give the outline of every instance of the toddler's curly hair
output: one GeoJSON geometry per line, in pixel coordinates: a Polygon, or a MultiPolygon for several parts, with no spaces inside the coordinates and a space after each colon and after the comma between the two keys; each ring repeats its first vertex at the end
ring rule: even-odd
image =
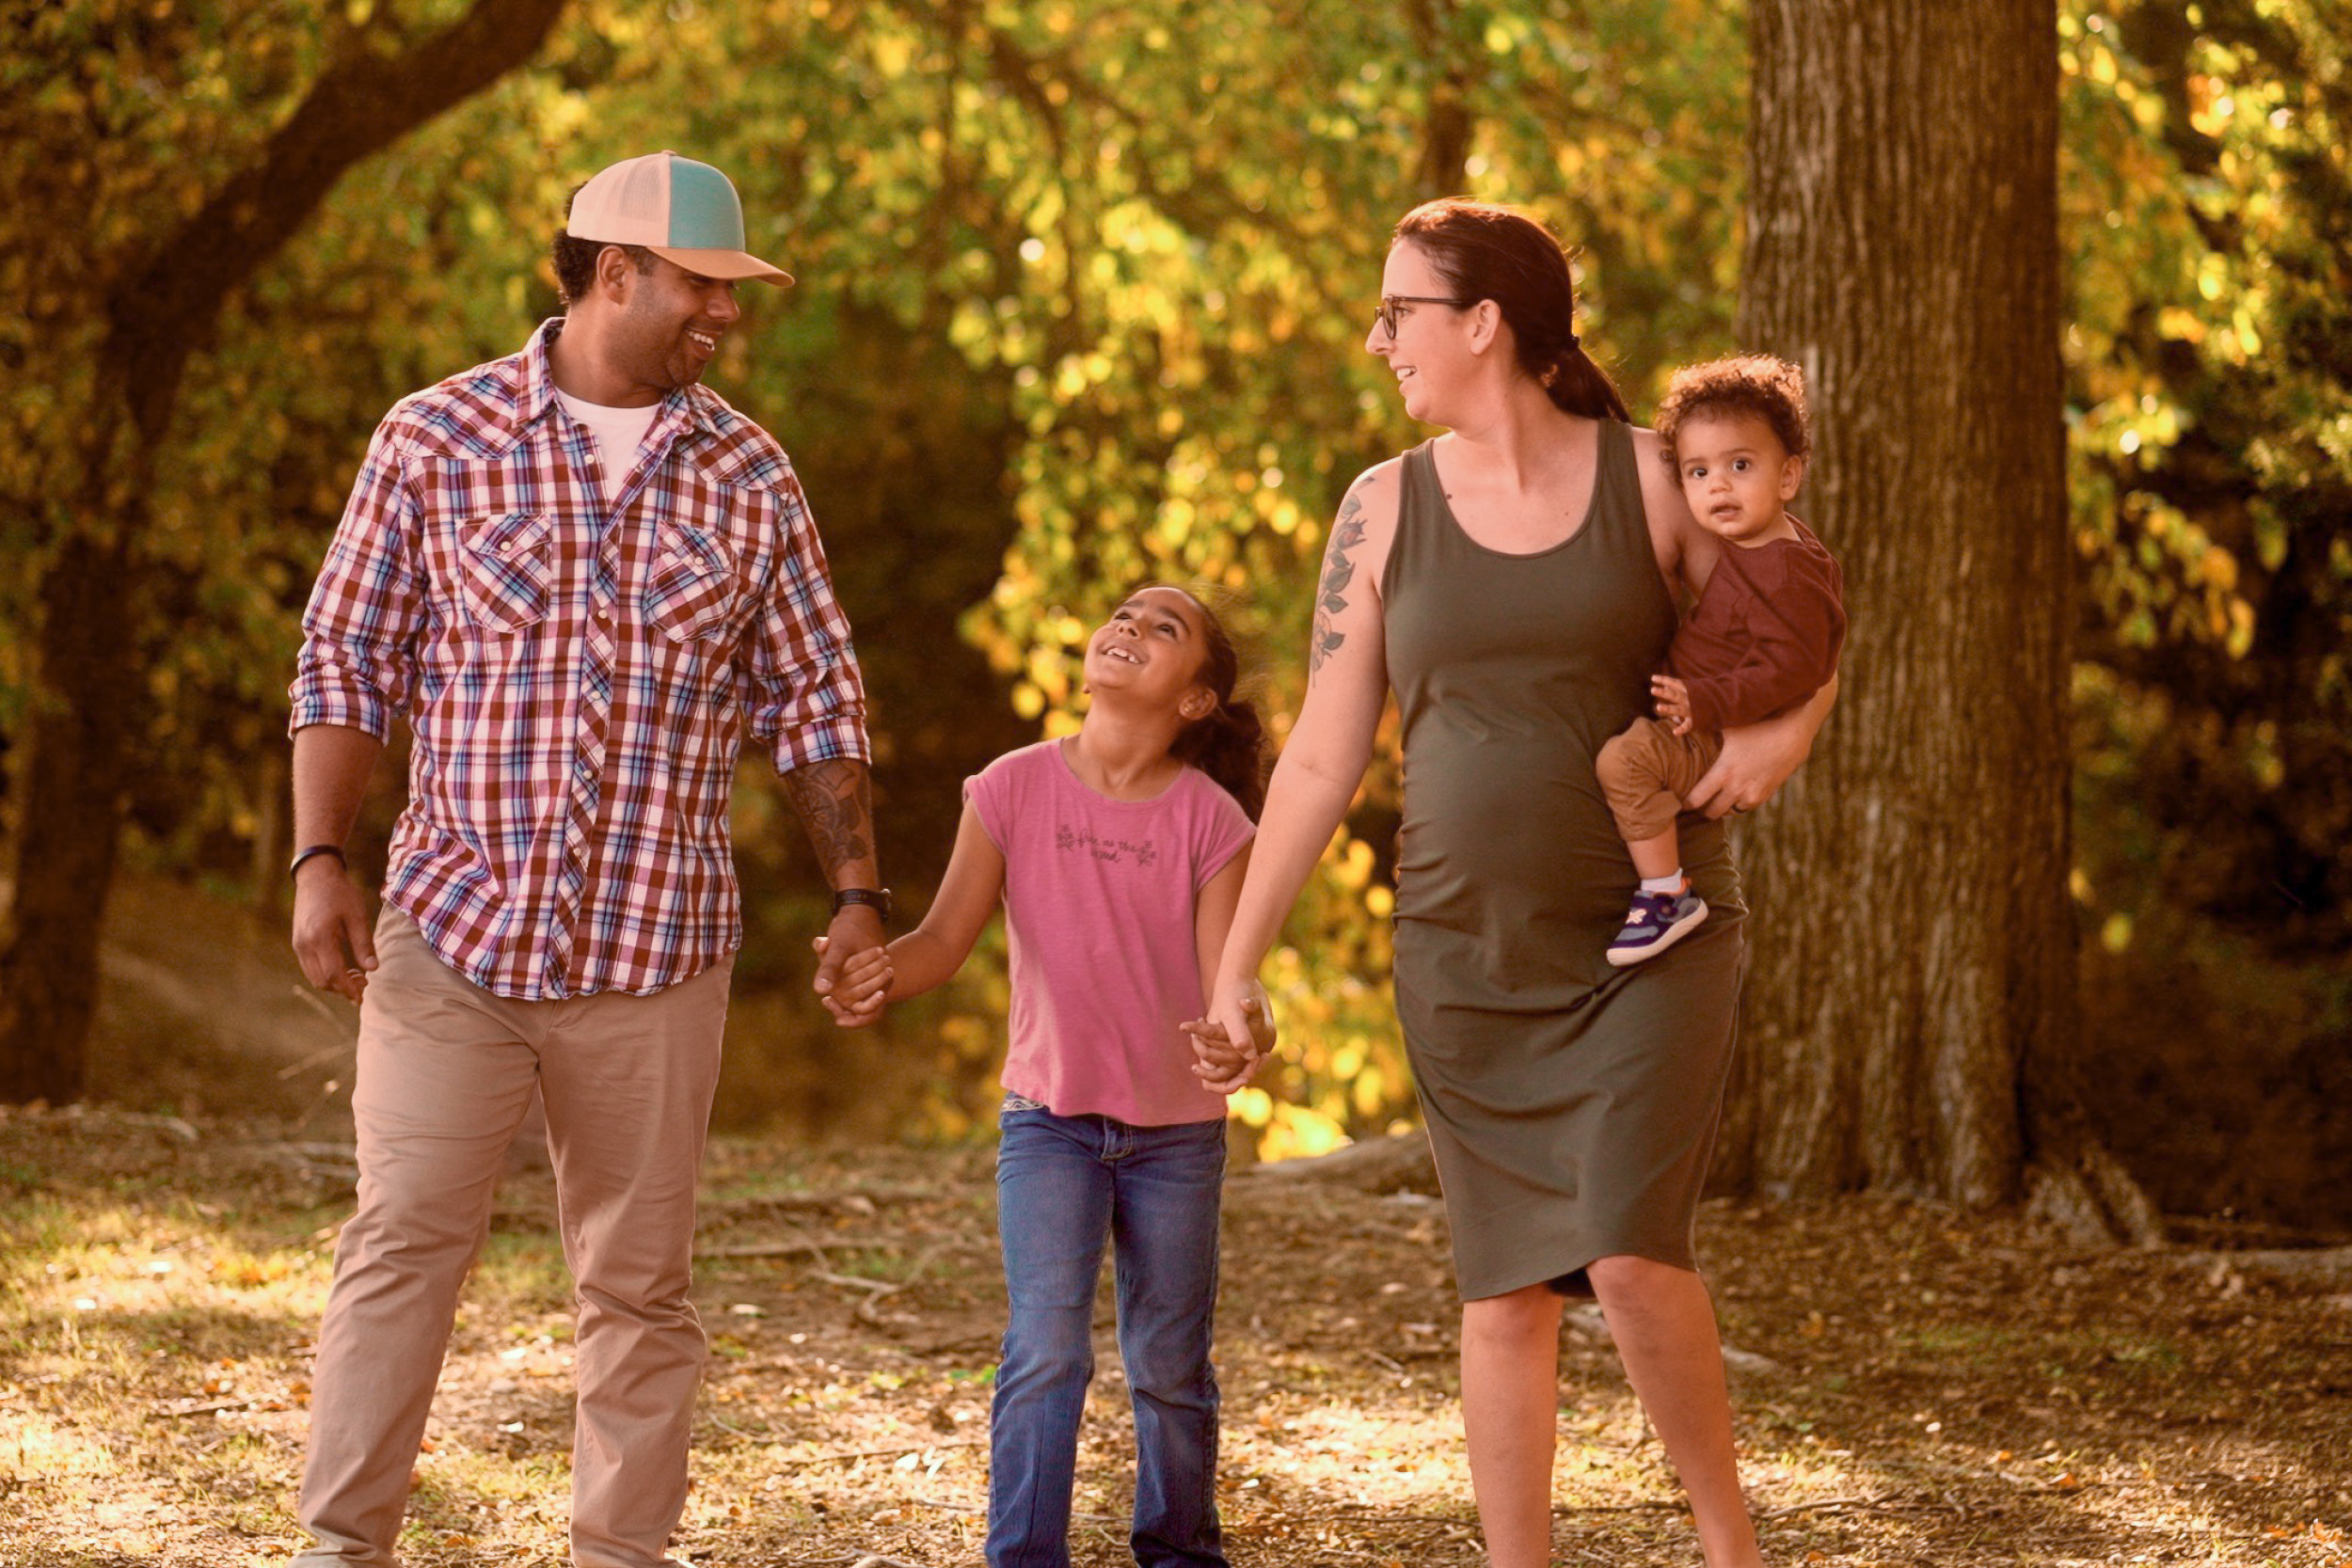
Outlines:
{"type": "Polygon", "coordinates": [[[1662,456],[1674,463],[1678,429],[1702,414],[1749,416],[1764,420],[1791,456],[1805,456],[1809,451],[1809,426],[1803,371],[1796,365],[1768,355],[1744,355],[1677,369],[1658,410],[1655,427],[1662,442],[1662,456]]]}

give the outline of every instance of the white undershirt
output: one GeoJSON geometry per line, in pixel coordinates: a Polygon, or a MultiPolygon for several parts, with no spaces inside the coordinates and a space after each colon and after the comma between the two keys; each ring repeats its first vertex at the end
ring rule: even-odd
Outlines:
{"type": "Polygon", "coordinates": [[[567,413],[588,430],[597,445],[608,501],[616,496],[623,480],[633,466],[638,448],[661,408],[660,402],[640,407],[616,407],[588,403],[558,389],[555,394],[567,413]]]}

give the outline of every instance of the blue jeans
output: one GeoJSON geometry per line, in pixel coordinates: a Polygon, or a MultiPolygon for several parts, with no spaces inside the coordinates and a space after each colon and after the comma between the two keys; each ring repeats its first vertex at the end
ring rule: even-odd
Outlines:
{"type": "Polygon", "coordinates": [[[1066,1568],[1077,1437],[1092,1367],[1092,1305],[1105,1240],[1115,1240],[1118,1336],[1136,1422],[1137,1467],[1131,1544],[1137,1564],[1225,1566],[1214,1494],[1219,1397],[1210,1355],[1218,1272],[1218,1212],[1225,1157],[1223,1122],[1137,1128],[1100,1115],[1064,1117],[1014,1098],[1000,1114],[999,1226],[1010,1308],[991,1412],[992,1475],[986,1558],[992,1568],[1066,1568]]]}

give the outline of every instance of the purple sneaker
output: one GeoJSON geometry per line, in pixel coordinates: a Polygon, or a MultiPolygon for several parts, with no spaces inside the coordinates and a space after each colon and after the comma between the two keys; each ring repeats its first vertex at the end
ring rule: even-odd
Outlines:
{"type": "Polygon", "coordinates": [[[1661,952],[1707,918],[1709,907],[1686,887],[1678,894],[1635,893],[1622,928],[1607,949],[1607,961],[1613,966],[1623,967],[1641,962],[1661,952]]]}

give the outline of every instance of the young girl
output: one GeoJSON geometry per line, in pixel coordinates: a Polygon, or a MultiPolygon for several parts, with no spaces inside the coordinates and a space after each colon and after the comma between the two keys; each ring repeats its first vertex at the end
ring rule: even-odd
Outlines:
{"type": "MultiPolygon", "coordinates": [[[[1226,1101],[1197,1078],[1187,1027],[1222,1044],[1224,1032],[1203,1022],[1205,982],[1227,937],[1263,792],[1261,721],[1250,705],[1233,700],[1238,657],[1215,615],[1186,591],[1154,584],[1134,592],[1088,642],[1083,668],[1091,704],[1078,735],[1009,752],[970,781],[950,866],[919,928],[850,960],[833,1004],[854,1011],[883,990],[892,1002],[939,986],[961,965],[1001,895],[1008,922],[1011,999],[998,1172],[1000,1234],[1010,1310],[993,1397],[987,1562],[993,1568],[1066,1568],[1077,1433],[1092,1367],[1092,1307],[1105,1238],[1116,1240],[1117,1328],[1136,1427],[1137,1470],[1131,1548],[1142,1565],[1224,1565],[1214,1490],[1219,1397],[1210,1358],[1225,1142],[1226,1101]]],[[[1262,999],[1248,1015],[1258,1053],[1273,1043],[1262,999]]]]}

